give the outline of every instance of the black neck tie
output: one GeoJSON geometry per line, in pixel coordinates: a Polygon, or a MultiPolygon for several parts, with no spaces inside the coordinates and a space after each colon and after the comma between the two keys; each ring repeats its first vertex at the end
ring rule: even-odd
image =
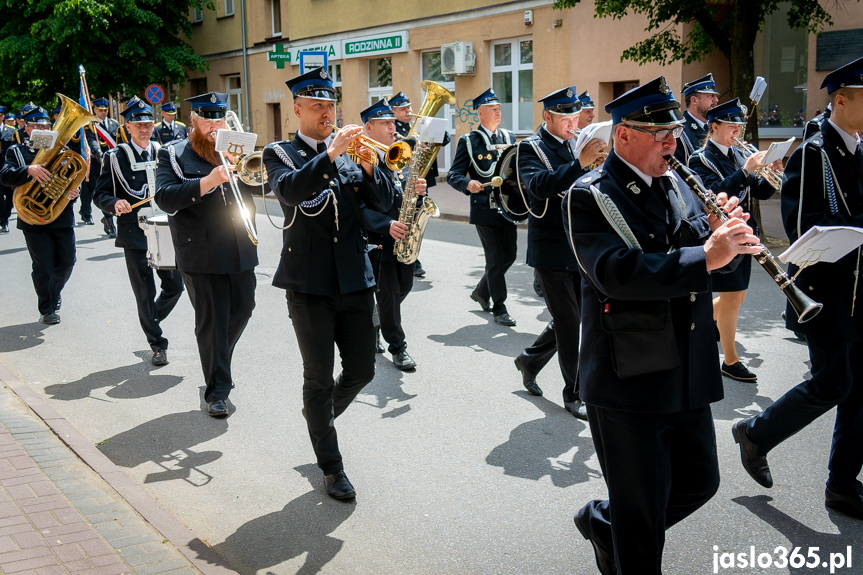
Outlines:
{"type": "Polygon", "coordinates": [[[325,142],[318,142],[317,145],[317,150],[318,154],[325,153],[327,149],[327,146],[325,142]]]}
{"type": "Polygon", "coordinates": [[[148,162],[149,160],[149,153],[146,149],[142,151],[141,156],[143,162],[148,162]]]}
{"type": "Polygon", "coordinates": [[[500,144],[501,142],[500,138],[497,133],[498,132],[496,132],[492,134],[491,139],[491,143],[494,145],[500,144]]]}

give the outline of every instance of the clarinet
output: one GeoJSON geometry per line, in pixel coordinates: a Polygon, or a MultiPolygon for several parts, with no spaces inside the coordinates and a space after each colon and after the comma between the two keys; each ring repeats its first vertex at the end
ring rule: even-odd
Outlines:
{"type": "MultiPolygon", "coordinates": [[[[804,323],[810,320],[820,312],[824,305],[811,299],[796,286],[791,278],[772,254],[763,244],[757,244],[762,252],[753,256],[756,260],[770,275],[782,291],[797,314],[799,323],[804,323]]],[[[676,171],[703,203],[709,212],[718,218],[721,223],[730,219],[728,215],[716,202],[716,195],[710,190],[706,189],[703,185],[686,166],[682,166],[672,155],[663,156],[670,167],[676,171]]]]}

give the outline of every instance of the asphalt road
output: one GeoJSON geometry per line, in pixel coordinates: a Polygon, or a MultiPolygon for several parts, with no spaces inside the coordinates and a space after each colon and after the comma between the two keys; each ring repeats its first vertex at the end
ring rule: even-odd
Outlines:
{"type": "MultiPolygon", "coordinates": [[[[501,574],[596,573],[591,546],[576,533],[571,516],[589,499],[605,496],[605,489],[587,426],[562,410],[560,374],[554,362],[537,379],[546,397],[528,396],[511,361],[550,319],[542,301],[532,293],[532,270],[524,264],[526,233],[519,232],[519,260],[508,275],[510,312],[519,322],[515,329],[498,326],[467,297],[482,272],[482,253],[474,228],[461,222],[433,221],[428,228],[421,259],[428,273],[402,305],[409,350],[420,366],[414,374],[396,371],[388,354],[378,356],[376,377],[337,424],[347,472],[360,494],[355,503],[341,503],[326,497],[301,414],[301,362],[282,291],[270,285],[280,249],[280,236],[259,209],[260,261],[256,311],[235,352],[233,405],[237,411],[224,421],[210,418],[201,410],[203,382],[193,331],[193,312],[186,296],[163,325],[170,342],[168,367],[154,368],[137,319],[122,254],[97,226],[76,228],[78,263],[63,295],[62,324],[48,327],[38,323],[28,255],[18,229],[0,239],[0,361],[33,387],[105,453],[241,573],[501,574]]],[[[729,430],[733,422],[761,410],[808,375],[806,348],[782,326],[783,296],[756,265],[752,285],[740,315],[739,353],[760,377],[757,385],[725,380],[726,398],[713,406],[722,481],[719,493],[700,511],[668,532],[663,568],[666,574],[712,574],[720,553],[781,555],[776,549],[800,547],[804,557],[815,546],[823,560],[850,547],[854,567],[834,572],[863,573],[863,532],[858,521],[824,510],[823,491],[834,414],[833,410],[770,453],[775,487],[766,491],[745,475],[729,430]]],[[[718,573],[830,573],[830,568],[746,567],[718,568],[718,573]]]]}

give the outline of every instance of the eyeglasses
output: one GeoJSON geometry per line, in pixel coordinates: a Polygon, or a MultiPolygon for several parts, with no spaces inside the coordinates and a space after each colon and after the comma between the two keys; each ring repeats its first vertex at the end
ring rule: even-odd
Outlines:
{"type": "Polygon", "coordinates": [[[655,131],[649,130],[629,124],[623,124],[627,127],[640,132],[653,135],[654,141],[659,142],[665,142],[671,134],[676,139],[684,132],[684,126],[678,125],[671,129],[663,129],[655,131]]]}

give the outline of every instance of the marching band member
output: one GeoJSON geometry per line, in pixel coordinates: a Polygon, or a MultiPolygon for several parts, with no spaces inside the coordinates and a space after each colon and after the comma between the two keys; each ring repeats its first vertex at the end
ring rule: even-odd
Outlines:
{"type": "Polygon", "coordinates": [[[123,248],[127,270],[137,305],[139,321],[153,353],[151,363],[156,366],[167,365],[168,340],[163,336],[160,322],[166,318],[179,300],[184,289],[180,271],[163,269],[155,270],[161,282],[161,292],[158,298],[152,269],[147,261],[147,238],[138,224],[138,214],[143,207],[130,207],[155,192],[150,189],[154,182],[156,155],[160,145],[150,142],[153,126],[152,108],[136,97],[132,97],[122,114],[125,119],[125,127],[131,135],[131,143],[121,143],[104,156],[104,167],[94,190],[93,202],[101,210],[117,214],[118,234],[114,246],[123,248]]]}
{"type": "Polygon", "coordinates": [[[602,167],[578,179],[563,201],[563,220],[582,271],[583,339],[579,367],[582,400],[586,403],[592,437],[608,491],[608,499],[590,501],[574,517],[579,532],[592,543],[601,574],[660,574],[665,531],[697,510],[714,495],[720,482],[711,404],[724,396],[712,319],[709,272],[729,265],[737,254],[758,254],[757,240],[733,198],[727,202],[730,219],[720,226],[677,174],[669,171],[664,156],[673,154],[683,119],[663,76],[630,90],[604,107],[614,122],[614,147],[602,167]]]}
{"type": "Polygon", "coordinates": [[[507,295],[505,274],[515,261],[517,253],[517,233],[515,224],[506,219],[490,205],[490,188],[482,185],[490,182],[502,151],[492,146],[512,145],[515,140],[508,131],[499,127],[501,120],[500,102],[493,89],[489,88],[473,100],[473,106],[480,119],[480,127],[459,138],[454,159],[447,177],[449,185],[470,197],[470,223],[475,225],[482,244],[485,258],[485,272],[470,296],[485,311],[492,311],[495,323],[506,326],[516,326],[516,321],[508,314],[505,302],[507,295]]]}
{"type": "MultiPolygon", "coordinates": [[[[191,122],[194,129],[188,138],[162,146],[158,153],[155,201],[160,208],[168,213],[177,266],[195,311],[195,331],[206,387],[204,394],[208,415],[222,418],[230,413],[226,402],[233,386],[231,366],[234,349],[250,318],[255,305],[256,279],[254,269],[258,262],[257,249],[248,236],[233,195],[228,186],[233,174],[226,170],[215,148],[215,137],[218,129],[226,129],[227,94],[213,92],[186,99],[192,106],[191,122]]],[[[241,182],[236,182],[253,220],[254,206],[250,188],[241,182]]]]}
{"type": "Polygon", "coordinates": [[[527,263],[536,270],[549,312],[553,317],[533,344],[516,357],[515,365],[522,375],[524,387],[533,395],[543,395],[536,381],[537,374],[557,352],[564,383],[563,398],[565,408],[576,417],[587,419],[586,411],[578,395],[578,360],[580,321],[581,279],[576,260],[563,227],[560,196],[585,171],[583,167],[604,156],[601,150],[605,144],[599,140],[588,142],[578,159],[574,157],[570,142],[575,136],[582,105],[575,86],[568,86],[538,100],[544,104],[543,124],[534,136],[520,143],[518,166],[519,176],[529,195],[530,209],[528,224],[528,242],[527,263]]]}
{"type": "Polygon", "coordinates": [[[587,91],[585,91],[578,95],[578,99],[581,104],[581,111],[578,117],[578,126],[576,130],[576,137],[580,132],[581,130],[585,128],[593,122],[595,115],[595,104],[587,91]]]}
{"type": "Polygon", "coordinates": [[[684,105],[687,109],[683,112],[684,122],[684,130],[679,139],[675,153],[675,157],[682,164],[686,166],[690,155],[702,146],[707,136],[707,113],[710,108],[717,105],[719,93],[715,90],[715,83],[711,74],[706,75],[683,85],[684,105]]]}
{"type": "MultiPolygon", "coordinates": [[[[724,192],[728,195],[738,197],[743,210],[748,213],[750,209],[750,197],[766,200],[774,194],[775,190],[765,178],[755,176],[754,171],[760,166],[766,152],[751,153],[747,158],[738,148],[736,140],[746,125],[746,112],[740,103],[737,98],[711,108],[707,114],[708,141],[689,158],[689,166],[699,177],[706,187],[715,193],[724,192]]],[[[757,377],[740,360],[736,350],[736,327],[740,307],[744,301],[750,278],[752,258],[744,258],[733,272],[713,275],[711,288],[718,294],[714,301],[714,317],[717,323],[724,356],[720,371],[726,376],[742,382],[757,382],[757,377]]],[[[754,220],[750,224],[757,236],[759,231],[754,220]]],[[[781,169],[781,160],[775,167],[781,169]]]]}
{"type": "Polygon", "coordinates": [[[184,139],[188,137],[186,126],[184,123],[176,120],[176,115],[177,111],[174,102],[169,102],[161,105],[161,113],[162,121],[156,124],[152,139],[163,144],[179,139],[184,139]]]}
{"type": "MultiPolygon", "coordinates": [[[[67,193],[71,200],[60,215],[53,222],[43,225],[34,225],[24,222],[22,218],[17,218],[17,226],[23,233],[32,262],[32,279],[37,296],[40,321],[48,325],[61,323],[60,316],[56,313],[60,307],[61,292],[71,275],[75,261],[74,202],[81,190],[77,188],[67,193]]],[[[51,125],[47,111],[41,107],[34,107],[24,115],[26,140],[21,144],[14,145],[7,150],[3,168],[0,174],[0,184],[13,189],[34,180],[45,184],[53,175],[41,164],[32,164],[37,152],[29,146],[29,137],[34,129],[49,130],[51,125]]]]}
{"type": "MultiPolygon", "coordinates": [[[[110,144],[101,137],[95,138],[99,145],[100,153],[94,156],[90,164],[90,172],[89,177],[82,185],[82,196],[81,215],[82,221],[89,224],[92,220],[91,202],[94,188],[102,170],[102,156],[111,148],[110,144]]],[[[118,122],[108,116],[109,102],[107,98],[97,98],[92,103],[93,113],[98,119],[98,126],[116,142],[120,126],[118,122]]],[[[103,211],[103,216],[101,220],[105,234],[110,238],[115,238],[118,233],[114,224],[113,213],[103,211]]]]}
{"type": "MultiPolygon", "coordinates": [[[[832,444],[829,455],[825,500],[826,507],[863,520],[863,498],[859,476],[863,467],[863,450],[860,445],[863,432],[863,315],[854,308],[860,288],[857,279],[861,261],[859,248],[834,263],[819,263],[801,270],[797,283],[814,299],[824,304],[820,313],[808,322],[800,323],[790,306],[785,314],[788,329],[805,334],[811,362],[811,378],[793,388],[757,416],[735,423],[732,429],[735,441],[739,443],[744,468],[760,485],[770,488],[773,482],[766,456],[775,447],[833,408],[837,407],[832,444]]],[[[821,83],[831,97],[831,116],[822,123],[821,131],[798,147],[788,161],[781,196],[782,217],[789,240],[795,241],[813,226],[863,226],[863,154],[858,132],[863,130],[863,57],[834,70],[821,83]]],[[[794,275],[797,267],[792,265],[789,274],[794,275]]]]}
{"type": "MultiPolygon", "coordinates": [[[[396,240],[402,239],[409,230],[408,226],[398,221],[403,199],[403,187],[407,177],[407,168],[400,172],[393,172],[384,164],[383,152],[379,152],[379,165],[392,180],[394,191],[394,202],[385,213],[363,206],[362,212],[371,243],[383,246],[369,253],[378,289],[375,294],[377,301],[381,332],[393,357],[393,365],[400,370],[413,370],[417,365],[414,359],[408,354],[404,331],[402,326],[400,305],[412,289],[415,264],[400,263],[393,251],[396,240]]],[[[361,112],[361,117],[365,125],[366,132],[371,139],[388,146],[395,142],[395,115],[383,99],[361,112]]],[[[425,179],[418,178],[415,187],[420,198],[425,195],[425,179]]]]}
{"type": "Polygon", "coordinates": [[[822,113],[821,112],[807,122],[804,128],[803,141],[807,140],[811,137],[815,135],[820,131],[823,124],[831,116],[831,105],[829,102],[822,113]]]}
{"type": "MultiPolygon", "coordinates": [[[[0,170],[1,172],[5,162],[6,151],[15,143],[14,137],[15,130],[4,122],[13,114],[7,114],[4,107],[0,105],[0,170]]],[[[0,234],[6,234],[9,232],[8,223],[12,210],[14,189],[0,184],[0,234]]]]}
{"type": "Polygon", "coordinates": [[[15,134],[15,143],[20,144],[24,143],[29,138],[26,129],[27,123],[24,116],[37,108],[32,101],[23,106],[19,111],[19,113],[16,117],[17,126],[15,134]]]}
{"type": "Polygon", "coordinates": [[[334,421],[374,376],[375,346],[373,274],[361,225],[359,202],[384,213],[392,204],[392,191],[387,174],[363,161],[357,166],[344,152],[361,135],[362,127],[350,124],[332,133],[331,123],[335,122],[335,89],[328,73],[321,66],[286,82],[294,98],[294,112],[300,123],[294,139],[268,145],[264,150],[263,159],[271,186],[290,225],[284,232],[284,242],[273,285],[285,289],[288,309],[303,360],[303,410],[318,465],[323,472],[328,496],[340,500],[353,499],[357,493],[345,473],[334,421]],[[334,344],[340,351],[342,372],[334,382],[334,344]]]}

